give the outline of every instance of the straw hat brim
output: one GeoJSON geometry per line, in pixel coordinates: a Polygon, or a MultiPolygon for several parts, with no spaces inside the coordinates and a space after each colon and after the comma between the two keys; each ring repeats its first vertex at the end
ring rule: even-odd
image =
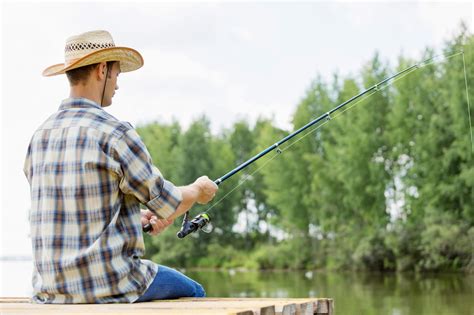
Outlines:
{"type": "Polygon", "coordinates": [[[139,52],[131,48],[125,47],[112,47],[95,51],[82,57],[67,65],[63,63],[54,65],[47,68],[42,72],[43,76],[53,76],[63,74],[67,71],[89,65],[109,61],[119,61],[121,72],[128,72],[136,70],[142,67],[144,63],[143,58],[139,52]]]}

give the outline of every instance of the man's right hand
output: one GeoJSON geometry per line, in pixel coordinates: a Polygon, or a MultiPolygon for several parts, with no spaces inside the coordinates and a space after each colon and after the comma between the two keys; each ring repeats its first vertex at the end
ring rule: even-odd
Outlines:
{"type": "Polygon", "coordinates": [[[177,188],[181,190],[182,196],[182,201],[175,212],[167,219],[173,220],[188,211],[196,202],[200,204],[207,204],[214,198],[217,191],[218,187],[215,183],[206,176],[202,176],[197,179],[192,184],[185,186],[181,186],[177,188]]]}
{"type": "Polygon", "coordinates": [[[206,204],[212,200],[215,196],[216,193],[218,189],[218,186],[211,180],[206,176],[201,176],[191,185],[195,185],[198,189],[199,193],[197,197],[196,202],[200,204],[206,204]]]}

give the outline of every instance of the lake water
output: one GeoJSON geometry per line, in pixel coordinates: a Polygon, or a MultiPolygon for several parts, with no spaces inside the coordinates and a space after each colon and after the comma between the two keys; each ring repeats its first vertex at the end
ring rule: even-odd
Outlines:
{"type": "MultiPolygon", "coordinates": [[[[437,314],[474,315],[474,275],[452,274],[439,274],[427,275],[405,274],[352,273],[330,272],[250,272],[228,271],[222,272],[203,270],[205,271],[187,271],[186,274],[203,284],[209,297],[277,297],[282,298],[329,297],[334,299],[337,315],[353,314],[422,315],[430,315],[437,314]]],[[[1,286],[0,296],[26,296],[30,294],[31,261],[0,261],[1,271],[1,286]]]]}
{"type": "Polygon", "coordinates": [[[329,297],[334,299],[335,303],[336,315],[349,314],[428,315],[439,314],[474,315],[474,275],[450,274],[426,275],[422,276],[414,274],[391,274],[316,272],[245,272],[239,273],[199,271],[200,272],[187,272],[189,276],[193,277],[204,285],[209,296],[248,297],[290,297],[294,298],[313,297],[329,297]]]}

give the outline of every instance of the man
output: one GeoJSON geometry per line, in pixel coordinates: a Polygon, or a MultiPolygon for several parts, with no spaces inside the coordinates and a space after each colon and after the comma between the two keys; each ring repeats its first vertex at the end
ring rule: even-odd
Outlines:
{"type": "Polygon", "coordinates": [[[110,34],[105,31],[94,31],[71,37],[67,40],[65,50],[65,63],[52,66],[43,71],[43,75],[50,76],[66,73],[70,84],[70,97],[63,101],[57,112],[48,118],[35,132],[28,149],[24,170],[31,188],[31,203],[30,221],[34,263],[33,287],[34,291],[33,301],[37,303],[98,303],[131,302],[187,296],[202,297],[205,293],[201,285],[172,269],[140,258],[144,253],[144,245],[142,227],[150,222],[153,228],[151,234],[156,235],[172,223],[175,218],[183,214],[196,203],[207,204],[215,195],[218,186],[204,175],[188,186],[177,187],[163,178],[158,169],[153,165],[148,151],[137,133],[129,123],[119,121],[102,108],[112,105],[112,99],[118,87],[117,80],[120,73],[136,70],[143,65],[143,58],[137,51],[126,47],[116,47],[110,34]],[[146,205],[149,210],[141,211],[140,204],[146,205]]]}

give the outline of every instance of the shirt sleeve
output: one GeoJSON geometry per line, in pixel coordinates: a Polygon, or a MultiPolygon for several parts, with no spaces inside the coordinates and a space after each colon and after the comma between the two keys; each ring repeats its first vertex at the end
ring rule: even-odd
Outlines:
{"type": "Polygon", "coordinates": [[[123,174],[119,186],[121,191],[126,194],[133,194],[141,203],[145,205],[160,218],[167,218],[176,211],[182,200],[182,196],[181,191],[170,182],[164,179],[158,168],[153,165],[151,157],[145,145],[138,134],[134,129],[129,129],[115,144],[114,149],[114,153],[120,164],[123,174]]]}

